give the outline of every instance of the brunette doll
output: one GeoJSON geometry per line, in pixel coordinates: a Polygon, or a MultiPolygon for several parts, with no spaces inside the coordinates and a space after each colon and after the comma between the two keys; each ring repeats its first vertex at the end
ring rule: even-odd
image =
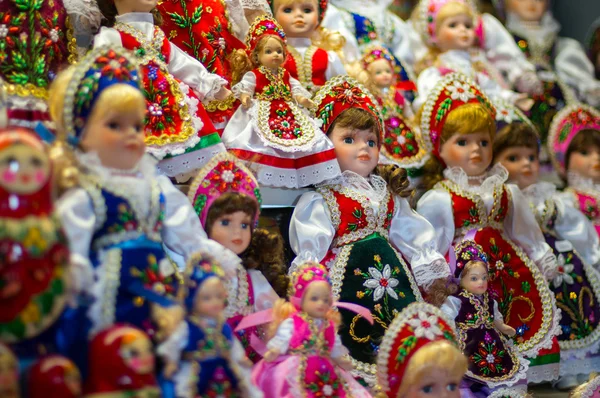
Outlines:
{"type": "Polygon", "coordinates": [[[383,135],[383,122],[375,99],[356,81],[347,77],[335,77],[314,96],[318,106],[317,114],[324,123],[323,128],[335,144],[337,159],[343,172],[342,176],[318,186],[317,191],[303,194],[295,209],[290,224],[290,237],[291,247],[297,255],[292,267],[307,261],[319,261],[328,267],[332,280],[334,298],[361,305],[369,309],[376,320],[374,326],[349,311],[341,311],[343,325],[340,329],[341,340],[349,350],[355,365],[355,373],[370,383],[375,383],[374,351],[378,348],[386,327],[391,323],[395,315],[411,302],[422,300],[418,285],[427,290],[435,283],[447,284],[445,280],[449,273],[445,260],[434,248],[435,233],[429,224],[411,209],[407,198],[410,194],[406,172],[394,165],[378,167],[379,151],[383,135]],[[410,270],[402,255],[411,263],[410,270]]]}
{"type": "Polygon", "coordinates": [[[592,25],[589,30],[586,40],[587,44],[588,56],[594,67],[596,80],[600,80],[600,16],[592,25]]]}

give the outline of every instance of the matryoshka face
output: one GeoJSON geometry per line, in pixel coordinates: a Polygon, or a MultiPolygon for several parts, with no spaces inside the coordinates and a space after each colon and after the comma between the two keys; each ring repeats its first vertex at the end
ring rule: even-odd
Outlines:
{"type": "Polygon", "coordinates": [[[119,351],[120,355],[127,366],[140,375],[153,373],[154,369],[154,357],[150,340],[144,335],[136,333],[132,333],[124,338],[123,343],[119,351]]]}
{"type": "Polygon", "coordinates": [[[7,191],[18,194],[31,194],[40,190],[47,182],[50,177],[50,162],[48,156],[39,150],[23,144],[18,143],[8,147],[0,152],[0,186],[7,191]]]}
{"type": "Polygon", "coordinates": [[[16,358],[8,348],[0,344],[0,397],[7,398],[19,398],[19,377],[18,364],[16,358]]]}

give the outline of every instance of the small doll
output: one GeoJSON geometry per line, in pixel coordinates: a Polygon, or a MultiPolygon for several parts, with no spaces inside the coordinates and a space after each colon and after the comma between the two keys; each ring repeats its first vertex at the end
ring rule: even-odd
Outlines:
{"type": "Polygon", "coordinates": [[[590,60],[594,66],[595,72],[595,76],[596,80],[600,80],[600,16],[592,25],[588,33],[586,41],[588,44],[588,56],[590,60]]]}
{"type": "Polygon", "coordinates": [[[252,25],[246,40],[247,50],[236,54],[233,91],[240,100],[242,105],[235,113],[225,129],[222,138],[229,151],[242,160],[247,161],[257,176],[259,183],[265,186],[295,188],[316,184],[339,175],[339,169],[332,144],[322,132],[318,123],[296,104],[309,108],[315,104],[309,99],[310,95],[301,85],[283,66],[287,52],[285,34],[277,21],[267,16],[257,17],[252,25]]]}
{"type": "Polygon", "coordinates": [[[155,368],[155,359],[151,340],[145,333],[138,329],[124,324],[116,324],[97,333],[89,343],[89,369],[84,387],[84,397],[97,398],[112,396],[133,396],[143,398],[157,398],[161,396],[154,372],[155,368]]]}
{"type": "Polygon", "coordinates": [[[58,355],[49,355],[37,361],[30,369],[28,375],[28,398],[77,398],[81,397],[82,391],[82,382],[80,372],[74,363],[68,358],[58,355]]]}
{"type": "Polygon", "coordinates": [[[569,398],[600,398],[600,376],[596,376],[591,380],[581,385],[575,389],[569,394],[569,398]]]}
{"type": "Polygon", "coordinates": [[[0,342],[0,396],[4,398],[20,398],[19,373],[19,362],[14,354],[7,346],[0,342]]]}
{"type": "Polygon", "coordinates": [[[160,161],[158,165],[161,171],[169,177],[177,177],[178,182],[184,182],[213,156],[224,149],[214,126],[210,120],[201,101],[225,100],[232,94],[226,87],[227,81],[218,75],[209,73],[199,61],[191,57],[168,40],[163,30],[159,28],[160,20],[153,19],[158,15],[155,9],[158,0],[98,0],[98,5],[109,27],[103,27],[94,40],[94,47],[108,45],[113,48],[122,47],[135,52],[142,72],[140,79],[146,100],[147,108],[144,124],[145,140],[148,152],[160,161]]]}
{"type": "Polygon", "coordinates": [[[338,75],[345,75],[346,71],[338,55],[333,51],[327,51],[312,44],[312,40],[324,17],[327,6],[329,0],[268,0],[274,16],[286,34],[288,55],[283,66],[290,74],[292,78],[298,79],[304,88],[313,94],[331,78],[338,75]]]}
{"type": "Polygon", "coordinates": [[[528,201],[544,234],[545,239],[558,258],[559,267],[557,276],[550,282],[550,287],[562,312],[560,323],[563,332],[558,338],[560,349],[560,379],[556,386],[560,389],[572,388],[578,384],[578,375],[587,377],[589,373],[599,370],[597,350],[600,345],[600,320],[597,316],[600,312],[600,283],[597,272],[592,266],[597,267],[600,260],[600,243],[597,234],[590,221],[577,209],[566,204],[563,197],[557,194],[555,185],[547,182],[539,181],[540,166],[539,157],[539,137],[531,123],[523,116],[513,112],[514,120],[499,131],[494,141],[494,161],[502,164],[509,171],[509,181],[517,184],[528,201]]]}
{"type": "Polygon", "coordinates": [[[341,317],[333,308],[332,285],[324,266],[314,263],[307,263],[297,268],[293,274],[290,302],[279,300],[273,310],[274,318],[271,326],[276,332],[267,345],[268,350],[253,371],[252,378],[268,398],[303,396],[312,398],[326,396],[365,398],[372,396],[346,371],[352,369],[352,364],[337,332],[341,317]]]}
{"type": "Polygon", "coordinates": [[[464,75],[453,73],[444,77],[429,94],[420,119],[421,130],[432,155],[424,166],[424,184],[428,190],[417,203],[417,211],[430,221],[437,234],[437,248],[442,253],[447,253],[453,242],[459,241],[467,231],[477,228],[481,231],[476,235],[475,240],[489,256],[491,289],[506,323],[517,330],[516,338],[518,351],[529,358],[541,357],[540,349],[552,347],[559,332],[559,315],[554,298],[544,278],[552,280],[557,274],[556,258],[547,244],[525,199],[515,186],[505,184],[509,174],[500,164],[490,168],[492,160],[492,141],[497,129],[494,122],[495,109],[480,88],[464,75]]]}
{"type": "Polygon", "coordinates": [[[165,370],[166,377],[174,377],[176,396],[186,398],[219,396],[230,397],[262,397],[262,393],[254,386],[250,384],[248,367],[252,364],[246,357],[239,341],[235,338],[232,330],[226,322],[223,313],[225,309],[227,298],[223,272],[218,265],[199,256],[190,259],[190,273],[186,278],[187,294],[185,300],[187,316],[174,333],[162,344],[157,349],[158,355],[162,356],[167,363],[165,370]]]}
{"type": "Polygon", "coordinates": [[[355,314],[344,310],[340,311],[342,318],[340,333],[343,344],[349,349],[355,365],[355,374],[371,384],[375,383],[374,355],[386,329],[396,314],[410,303],[423,300],[418,285],[427,290],[438,282],[445,286],[449,271],[443,256],[435,250],[435,233],[428,222],[412,210],[407,199],[410,194],[406,172],[394,165],[378,167],[379,151],[383,138],[383,122],[376,101],[365,88],[353,79],[339,76],[330,80],[314,97],[318,105],[317,114],[324,123],[323,128],[334,143],[338,161],[343,172],[342,176],[318,186],[316,191],[303,194],[295,208],[290,224],[290,244],[297,256],[291,268],[306,261],[318,261],[326,265],[333,279],[333,298],[367,307],[376,321],[373,326],[355,314]]]}
{"type": "Polygon", "coordinates": [[[468,233],[466,238],[450,250],[450,267],[454,269],[454,276],[459,282],[460,287],[457,293],[448,297],[440,309],[454,321],[458,335],[459,347],[469,360],[469,369],[466,374],[466,384],[473,390],[491,392],[500,388],[510,387],[520,391],[526,382],[528,361],[520,355],[504,335],[512,337],[516,334],[516,330],[505,323],[503,317],[498,308],[498,303],[488,294],[488,260],[483,248],[472,240],[476,231],[472,230],[468,233]]]}
{"type": "MultiPolygon", "coordinates": [[[[261,196],[258,184],[252,173],[234,155],[223,153],[216,156],[201,169],[191,184],[188,196],[208,236],[241,258],[242,264],[234,274],[227,275],[228,287],[228,304],[225,314],[231,327],[235,329],[242,317],[252,313],[272,308],[276,300],[287,295],[288,281],[283,255],[283,239],[280,234],[257,228],[260,211],[261,196]]],[[[254,363],[260,359],[260,355],[250,347],[251,336],[261,334],[255,328],[237,334],[249,357],[254,363]]]]}
{"type": "Polygon", "coordinates": [[[460,383],[467,370],[467,359],[458,347],[458,339],[450,321],[442,311],[432,305],[425,303],[412,303],[400,312],[387,329],[377,356],[377,377],[379,393],[376,397],[405,398],[416,398],[426,396],[432,396],[450,398],[460,398],[460,383]]]}
{"type": "Polygon", "coordinates": [[[566,179],[567,185],[564,198],[567,204],[580,209],[592,222],[596,230],[600,235],[600,112],[588,106],[581,104],[573,104],[564,108],[554,118],[549,132],[548,143],[549,154],[556,170],[562,178],[566,179]]]}
{"type": "Polygon", "coordinates": [[[11,124],[34,129],[39,121],[48,128],[53,129],[46,101],[50,84],[63,65],[75,63],[77,59],[76,45],[63,0],[37,2],[33,0],[7,0],[0,3],[0,61],[2,65],[0,76],[4,82],[9,101],[8,110],[8,118],[11,124]]]}

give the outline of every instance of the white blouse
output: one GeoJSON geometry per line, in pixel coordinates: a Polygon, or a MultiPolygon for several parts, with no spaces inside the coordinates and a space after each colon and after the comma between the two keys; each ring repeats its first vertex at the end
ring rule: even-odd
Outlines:
{"type": "MultiPolygon", "coordinates": [[[[445,313],[452,322],[453,326],[456,330],[455,320],[459,313],[462,306],[461,300],[457,297],[452,296],[448,296],[446,300],[442,305],[440,309],[445,313]]],[[[493,310],[494,320],[501,320],[503,323],[504,319],[498,308],[498,304],[497,301],[490,298],[493,302],[493,310]]]]}
{"type": "MultiPolygon", "coordinates": [[[[327,80],[339,75],[346,75],[346,71],[344,66],[341,60],[335,51],[327,51],[328,57],[328,64],[325,75],[327,80]]],[[[310,38],[296,37],[287,37],[287,44],[292,47],[304,58],[305,53],[312,44],[311,40],[310,38]]]]}
{"type": "MultiPolygon", "coordinates": [[[[253,97],[255,92],[256,86],[256,76],[251,70],[243,76],[242,80],[232,87],[232,91],[237,98],[241,98],[241,94],[246,94],[253,97]]],[[[302,85],[298,80],[290,76],[290,81],[291,91],[293,96],[302,96],[307,98],[311,98],[312,96],[302,85]]]]}

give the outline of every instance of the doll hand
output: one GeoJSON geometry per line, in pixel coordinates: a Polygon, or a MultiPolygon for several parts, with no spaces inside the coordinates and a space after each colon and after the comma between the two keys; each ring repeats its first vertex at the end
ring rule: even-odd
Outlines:
{"type": "Polygon", "coordinates": [[[263,357],[266,362],[272,362],[276,359],[278,358],[281,353],[278,350],[274,349],[270,349],[265,353],[264,357],[263,357]]]}
{"type": "Polygon", "coordinates": [[[164,367],[163,372],[165,379],[171,379],[178,369],[178,367],[176,363],[172,362],[167,362],[164,367]]]}
{"type": "Polygon", "coordinates": [[[251,97],[246,94],[242,94],[240,98],[240,101],[244,109],[248,109],[250,107],[251,103],[251,97]]]}
{"type": "Polygon", "coordinates": [[[251,360],[245,356],[243,358],[238,361],[241,366],[248,369],[252,368],[253,364],[251,360]]]}
{"type": "Polygon", "coordinates": [[[314,109],[316,108],[316,104],[311,100],[305,97],[299,96],[297,96],[296,99],[299,104],[304,107],[308,109],[314,109]]]}
{"type": "Polygon", "coordinates": [[[215,99],[221,101],[223,101],[230,97],[233,93],[228,89],[224,86],[223,86],[218,93],[215,94],[215,99]]]}
{"type": "Polygon", "coordinates": [[[551,281],[557,276],[558,272],[558,266],[557,259],[551,251],[548,251],[541,259],[536,262],[536,264],[540,270],[547,281],[551,281]]]}
{"type": "Polygon", "coordinates": [[[522,93],[526,93],[532,95],[539,95],[543,93],[543,84],[535,72],[531,71],[530,72],[526,72],[519,76],[517,80],[515,85],[517,90],[522,93]]]}
{"type": "Polygon", "coordinates": [[[512,327],[506,324],[503,324],[499,330],[504,334],[510,337],[512,337],[516,334],[516,330],[512,327]]]}
{"type": "Polygon", "coordinates": [[[527,94],[520,94],[515,101],[515,105],[521,110],[525,112],[529,111],[535,102],[532,98],[528,98],[527,94]]]}
{"type": "Polygon", "coordinates": [[[336,358],[333,359],[336,364],[341,368],[346,371],[350,371],[353,370],[353,365],[351,360],[348,355],[343,355],[343,356],[336,358]]]}

